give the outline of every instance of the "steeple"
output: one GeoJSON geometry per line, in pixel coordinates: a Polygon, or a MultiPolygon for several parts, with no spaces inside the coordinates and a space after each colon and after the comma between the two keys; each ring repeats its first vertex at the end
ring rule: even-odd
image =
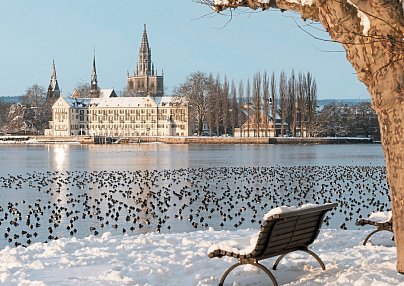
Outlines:
{"type": "Polygon", "coordinates": [[[148,39],[147,29],[145,23],[144,27],[140,45],[139,49],[138,60],[133,76],[128,76],[127,90],[131,92],[137,96],[145,96],[149,95],[158,96],[164,96],[163,76],[157,75],[157,69],[152,62],[151,55],[151,51],[148,39]]]}
{"type": "Polygon", "coordinates": [[[147,35],[146,24],[144,24],[144,29],[142,37],[141,45],[139,49],[139,53],[138,66],[139,66],[138,75],[151,75],[151,50],[149,46],[148,37],[147,35]]]}
{"type": "Polygon", "coordinates": [[[94,97],[98,95],[98,84],[96,68],[96,63],[95,52],[95,48],[94,51],[93,64],[91,78],[90,89],[90,93],[91,97],[94,97]]]}
{"type": "Polygon", "coordinates": [[[48,87],[47,97],[49,98],[52,97],[59,97],[60,95],[60,91],[57,79],[55,64],[54,60],[53,60],[51,76],[50,83],[48,87]]]}

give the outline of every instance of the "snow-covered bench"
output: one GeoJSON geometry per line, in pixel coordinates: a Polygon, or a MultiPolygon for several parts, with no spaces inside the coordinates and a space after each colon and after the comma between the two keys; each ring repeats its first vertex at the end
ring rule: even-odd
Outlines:
{"type": "Polygon", "coordinates": [[[337,202],[323,205],[305,205],[299,208],[291,207],[281,207],[273,209],[264,216],[264,221],[257,236],[250,239],[250,244],[236,245],[234,241],[228,242],[224,242],[212,245],[208,251],[209,258],[228,256],[236,258],[240,261],[230,267],[223,275],[219,284],[222,286],[227,276],[232,270],[241,265],[250,264],[262,269],[270,278],[275,286],[278,284],[274,276],[266,267],[259,263],[260,260],[266,259],[272,257],[279,256],[271,269],[276,270],[278,264],[285,255],[294,251],[303,251],[313,256],[325,271],[325,266],[321,259],[307,247],[313,243],[318,235],[321,226],[326,212],[337,206],[337,202]]]}
{"type": "Polygon", "coordinates": [[[367,245],[366,244],[370,238],[372,236],[376,233],[382,231],[388,231],[393,232],[393,228],[392,215],[391,211],[387,212],[376,212],[371,214],[368,219],[359,219],[356,221],[356,225],[361,226],[368,225],[372,225],[377,227],[377,229],[371,232],[365,239],[363,243],[363,245],[367,245]]]}

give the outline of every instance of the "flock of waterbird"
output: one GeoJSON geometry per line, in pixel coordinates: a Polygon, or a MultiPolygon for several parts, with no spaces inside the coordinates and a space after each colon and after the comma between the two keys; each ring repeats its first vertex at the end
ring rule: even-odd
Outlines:
{"type": "Polygon", "coordinates": [[[354,220],[368,215],[372,212],[389,210],[390,206],[389,192],[384,167],[368,166],[303,166],[287,167],[275,166],[273,167],[229,167],[195,168],[171,170],[101,171],[51,171],[44,173],[35,172],[23,175],[9,175],[0,177],[0,230],[3,234],[4,240],[0,237],[0,246],[27,246],[37,241],[45,242],[63,237],[84,237],[90,235],[99,235],[107,231],[124,234],[137,234],[149,232],[179,232],[207,229],[211,227],[215,229],[258,228],[264,214],[272,208],[285,205],[296,206],[308,203],[317,203],[338,202],[338,207],[328,214],[324,222],[328,227],[345,229],[354,228],[354,220]]]}

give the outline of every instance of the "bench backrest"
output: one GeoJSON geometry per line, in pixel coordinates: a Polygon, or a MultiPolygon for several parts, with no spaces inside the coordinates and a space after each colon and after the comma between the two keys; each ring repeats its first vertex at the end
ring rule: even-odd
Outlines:
{"type": "Polygon", "coordinates": [[[336,203],[328,204],[296,210],[279,214],[273,215],[262,224],[256,245],[254,251],[251,253],[253,257],[263,259],[275,256],[295,250],[304,249],[314,241],[318,235],[326,212],[337,206],[337,202],[336,203]]]}

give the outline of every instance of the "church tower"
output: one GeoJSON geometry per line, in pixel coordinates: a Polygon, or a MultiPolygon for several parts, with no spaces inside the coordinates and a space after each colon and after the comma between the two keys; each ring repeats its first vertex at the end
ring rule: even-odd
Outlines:
{"type": "Polygon", "coordinates": [[[151,50],[149,44],[147,32],[146,25],[144,25],[144,29],[142,37],[141,44],[139,49],[138,60],[135,73],[131,76],[128,75],[128,85],[127,87],[128,91],[134,93],[135,96],[164,96],[163,79],[163,74],[159,76],[156,71],[152,62],[151,57],[151,50]]]}
{"type": "Polygon", "coordinates": [[[54,59],[53,62],[51,76],[50,83],[48,87],[47,96],[49,98],[56,97],[60,97],[60,91],[57,79],[55,64],[54,59]]]}
{"type": "Polygon", "coordinates": [[[96,67],[95,50],[94,52],[93,65],[91,77],[90,88],[90,97],[99,97],[98,81],[97,76],[96,67]]]}

